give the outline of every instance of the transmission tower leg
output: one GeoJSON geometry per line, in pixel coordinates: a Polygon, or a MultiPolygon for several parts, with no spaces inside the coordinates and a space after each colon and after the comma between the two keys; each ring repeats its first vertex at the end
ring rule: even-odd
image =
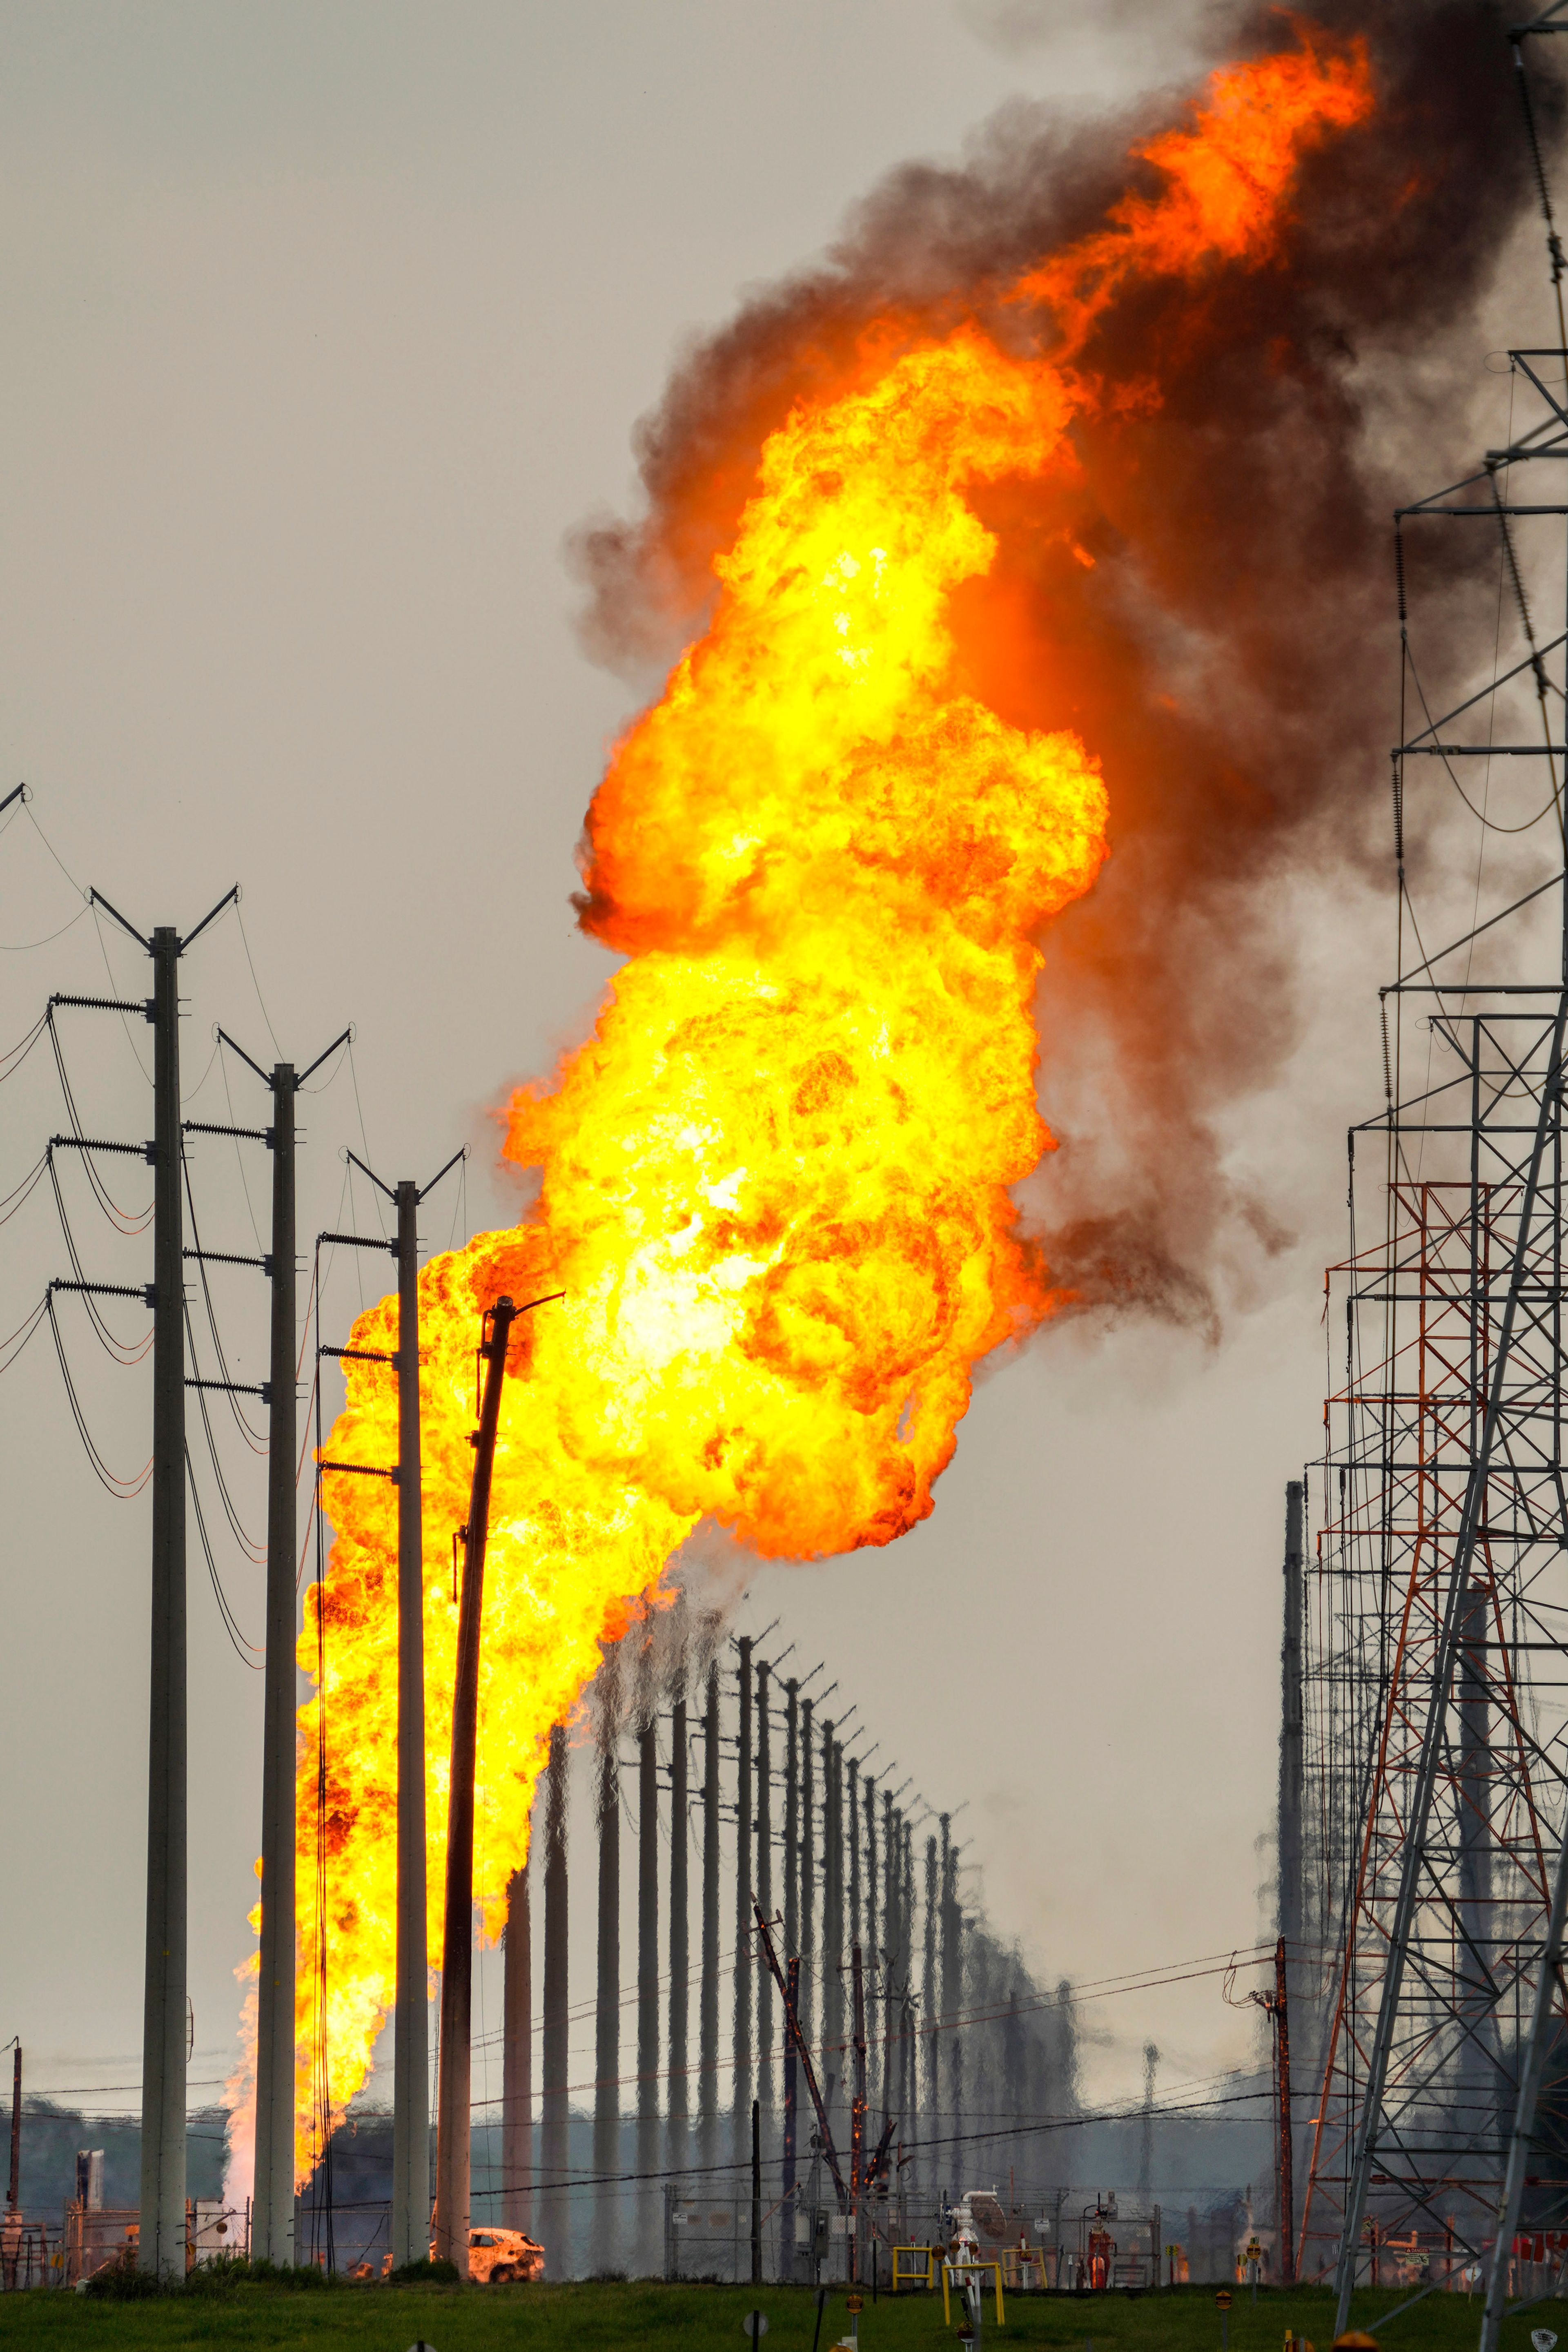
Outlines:
{"type": "Polygon", "coordinates": [[[429,2258],[431,2206],[428,2058],[428,1960],[426,1929],[425,1788],[417,1203],[418,1186],[409,1180],[396,1186],[399,1283],[399,1591],[396,1981],[394,2000],[393,2169],[391,2244],[394,2267],[429,2258]]]}
{"type": "Polygon", "coordinates": [[[258,2257],[290,2266],[294,2260],[294,2177],[296,2000],[296,1763],[297,1507],[295,1067],[281,1062],[273,1068],[273,1171],[269,1440],[261,1899],[252,2251],[258,2257]]]}
{"type": "Polygon", "coordinates": [[[1564,1954],[1564,1926],[1568,1906],[1568,1826],[1566,1822],[1554,1875],[1551,1910],[1535,1990],[1531,2025],[1521,2064],[1518,2095],[1490,2269],[1480,2337],[1480,2352],[1497,2352],[1499,2331],[1506,2308],[1510,2251],[1519,2221],[1527,2160],[1552,2030],[1554,1992],[1559,1986],[1564,1954]]]}
{"type": "Polygon", "coordinates": [[[162,2278],[183,2280],[185,2268],[187,1990],[187,1713],[183,1282],[178,981],[180,941],[176,929],[162,926],[152,933],[155,1051],[154,1211],[153,1475],[147,1885],[140,2203],[139,2268],[162,2278]]]}

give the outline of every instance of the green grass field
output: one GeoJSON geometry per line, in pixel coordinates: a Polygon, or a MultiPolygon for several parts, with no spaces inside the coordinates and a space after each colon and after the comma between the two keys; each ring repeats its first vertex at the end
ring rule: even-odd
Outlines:
{"type": "MultiPolygon", "coordinates": [[[[83,2348],[230,2345],[270,2352],[334,2352],[337,2347],[402,2352],[422,2337],[439,2352],[616,2352],[622,2347],[667,2345],[683,2352],[742,2352],[745,2314],[755,2305],[769,2318],[767,2352],[811,2352],[816,2299],[808,2290],[769,2287],[758,2290],[635,2283],[499,2288],[346,2287],[315,2293],[246,2284],[222,2294],[178,2295],[146,2303],[112,2303],[50,2290],[0,2296],[0,2346],[83,2348]]],[[[993,2344],[1129,2352],[1166,2346],[1186,2352],[1220,2352],[1220,2320],[1210,2287],[1153,2294],[1013,2298],[1000,2332],[988,2312],[985,2336],[993,2344]]],[[[1280,2352],[1289,2328],[1329,2352],[1333,2304],[1325,2292],[1237,2291],[1228,2319],[1228,2352],[1280,2352]]],[[[944,2338],[940,2296],[909,2294],[866,2303],[858,2321],[861,2352],[940,2352],[944,2338]]],[[[1479,2303],[1438,2294],[1390,2326],[1384,2348],[1475,2346],[1479,2303]]],[[[1531,2327],[1552,2326],[1568,2344],[1568,2308],[1552,2304],[1504,2324],[1505,2352],[1527,2352],[1531,2327]]],[[[833,2290],[823,2313],[820,2352],[829,2352],[849,2331],[843,2290],[833,2290]]],[[[1376,2315],[1400,2300],[1392,2293],[1358,2295],[1352,2323],[1376,2334],[1376,2315]]]]}

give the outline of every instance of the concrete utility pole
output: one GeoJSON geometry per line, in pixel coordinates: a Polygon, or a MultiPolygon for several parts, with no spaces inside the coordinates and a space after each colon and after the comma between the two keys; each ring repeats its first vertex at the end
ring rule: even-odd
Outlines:
{"type": "Polygon", "coordinates": [[[13,2099],[11,2115],[9,2181],[6,2202],[9,2213],[14,2218],[19,2211],[19,2204],[23,2061],[23,2049],[18,2037],[14,2046],[13,2099]]]}
{"type": "Polygon", "coordinates": [[[287,2265],[295,2260],[296,1829],[297,1636],[298,1632],[297,1484],[298,1474],[296,1164],[298,1090],[350,1036],[346,1030],[301,1073],[281,1061],[267,1074],[232,1039],[219,1034],[265,1084],[272,1096],[272,1123],[263,1138],[273,1154],[270,1295],[268,1486],[262,1813],[261,1917],[257,2011],[256,2096],[251,2245],[253,2255],[287,2265]]]}
{"type": "MultiPolygon", "coordinates": [[[[757,1666],[757,1799],[756,1802],[757,1890],[765,1916],[773,1918],[769,1666],[764,1660],[757,1666]]],[[[757,2089],[763,2110],[771,2112],[774,2096],[772,2063],[773,2055],[772,1983],[766,1969],[757,1969],[757,2089]]]]}
{"type": "Polygon", "coordinates": [[[399,1294],[399,1491],[396,1950],[394,2007],[393,2163],[391,2231],[393,2268],[429,2258],[430,2188],[423,1620],[417,1208],[420,1190],[411,1179],[395,1186],[399,1294]]]}
{"type": "MultiPolygon", "coordinates": [[[[183,2279],[185,2264],[187,1995],[187,1748],[185,1360],[178,978],[181,955],[237,896],[237,885],[183,939],[173,927],[158,927],[146,938],[94,888],[89,895],[152,958],[153,995],[139,1006],[98,998],[57,1001],[145,1013],[154,1028],[154,1205],[152,1507],[147,1881],[145,1937],[139,2268],[162,2277],[183,2279]]],[[[78,1148],[102,1149],[78,1138],[78,1148]]]]}
{"type": "Polygon", "coordinates": [[[294,2263],[294,2189],[296,1937],[295,1782],[297,1574],[296,1075],[292,1064],[277,1063],[271,1075],[273,1171],[268,1492],[260,1942],[257,2021],[256,2095],[251,2244],[254,2256],[288,2266],[294,2263]]]}
{"type": "Polygon", "coordinates": [[[172,927],[158,927],[152,937],[154,986],[154,1282],[152,1641],[139,2267],[162,2278],[183,2279],[185,2268],[187,1995],[187,1710],[183,1271],[178,1008],[179,934],[172,927]]]}
{"type": "Polygon", "coordinates": [[[709,1665],[704,1718],[702,1948],[699,2006],[699,2143],[701,2165],[709,2168],[716,2160],[718,2035],[718,1920],[720,1859],[719,1818],[719,1707],[717,1667],[709,1665]]]}
{"type": "Polygon", "coordinates": [[[809,2042],[821,2015],[814,2021],[810,1985],[816,1964],[815,1839],[817,1833],[814,1782],[815,1755],[812,1698],[802,1700],[800,1730],[801,1820],[800,1848],[800,1928],[798,1950],[804,1962],[801,1992],[796,2016],[809,2042]]]}
{"type": "Polygon", "coordinates": [[[658,1776],[656,1723],[651,1705],[638,1729],[639,1800],[638,1803],[637,2107],[637,2210],[640,2217],[637,2236],[638,2274],[652,2274],[655,2256],[657,2191],[652,2177],[657,2171],[659,2125],[658,1776]]]}
{"type": "Polygon", "coordinates": [[[740,1637],[737,1679],[738,1721],[737,1811],[736,1934],[733,2051],[735,2157],[737,2163],[744,2161],[746,2120],[752,2098],[752,1976],[751,1972],[753,1866],[752,1767],[752,1640],[740,1637]]]}
{"type": "Polygon", "coordinates": [[[493,1470],[510,1331],[518,1308],[504,1295],[483,1320],[490,1327],[479,1344],[486,1370],[467,1523],[454,1686],[449,1779],[439,2051],[435,2240],[437,2257],[454,2263],[461,2281],[469,2276],[474,1811],[484,1576],[493,1470]]]}
{"type": "Polygon", "coordinates": [[[620,2088],[620,1838],[621,1792],[616,1739],[618,1696],[612,1664],[601,1681],[597,1819],[598,1839],[598,1918],[592,2160],[594,2177],[591,2210],[591,2267],[601,2273],[612,2265],[616,2251],[618,2200],[612,2179],[619,2168],[620,2088]]]}
{"type": "Polygon", "coordinates": [[[668,1955],[669,1976],[667,2112],[669,2140],[667,2161],[672,2173],[678,2173],[686,2164],[689,2107],[688,2056],[689,1959],[687,1759],[687,1711],[684,1686],[673,1699],[671,1725],[671,1821],[668,1955]]]}
{"type": "Polygon", "coordinates": [[[569,1883],[567,1845],[568,1752],[564,1726],[551,1727],[546,1787],[546,1830],[544,1886],[544,1948],[541,2140],[541,2204],[547,2262],[556,2278],[570,2275],[570,2114],[568,2101],[569,1971],[569,1883]]]}
{"type": "Polygon", "coordinates": [[[531,1921],[528,1873],[527,1864],[510,1878],[505,1944],[503,2005],[502,2220],[506,2227],[526,2231],[532,2230],[531,1921]]]}

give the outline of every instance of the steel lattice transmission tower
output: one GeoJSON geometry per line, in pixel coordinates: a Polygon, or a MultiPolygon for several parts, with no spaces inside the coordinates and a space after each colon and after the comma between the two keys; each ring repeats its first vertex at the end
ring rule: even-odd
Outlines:
{"type": "MultiPolygon", "coordinates": [[[[1342,2331],[1354,2285],[1426,2278],[1443,2285],[1512,2241],[1525,2170],[1521,2157],[1507,2210],[1504,2186],[1526,2061],[1549,2053],[1567,2008],[1558,1969],[1536,2000],[1568,1805],[1568,1497],[1562,1442],[1565,1377],[1563,1089],[1568,998],[1562,845],[1564,633],[1539,642],[1531,608],[1544,581],[1561,604],[1565,551],[1563,478],[1539,460],[1568,461],[1563,352],[1511,352],[1522,428],[1469,479],[1400,511],[1399,530],[1486,530],[1500,546],[1500,577],[1522,641],[1518,660],[1436,719],[1423,704],[1395,755],[1396,831],[1402,837],[1406,788],[1444,772],[1478,802],[1490,760],[1541,779],[1543,848],[1536,886],[1434,955],[1416,948],[1383,999],[1388,1075],[1386,1109],[1351,1135],[1352,1254],[1330,1274],[1331,1328],[1343,1336],[1343,1381],[1329,1401],[1316,1557],[1309,1572],[1307,1864],[1328,1965],[1311,2173],[1299,2246],[1301,2275],[1336,2275],[1342,2331]]],[[[1568,2202],[1568,2098],[1547,2086],[1529,2161],[1534,2228],[1557,2225],[1568,2202]]],[[[1401,556],[1401,629],[1412,679],[1401,556]]]]}

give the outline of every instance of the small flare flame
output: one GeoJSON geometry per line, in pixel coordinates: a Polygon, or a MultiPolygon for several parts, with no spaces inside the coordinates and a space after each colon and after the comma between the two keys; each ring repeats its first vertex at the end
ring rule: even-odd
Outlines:
{"type": "MultiPolygon", "coordinates": [[[[455,1613],[444,1563],[467,1509],[478,1318],[497,1295],[569,1294],[517,1328],[491,1502],[477,1766],[486,1930],[500,1927],[507,1874],[527,1856],[529,1810],[550,1727],[567,1719],[608,1643],[653,1604],[670,1556],[705,1516],[768,1557],[817,1556],[893,1540],[927,1516],[981,1357],[1033,1328],[1058,1301],[1009,1192],[1052,1145],[1036,1108],[1032,1009],[1041,925],[1092,887],[1106,853],[1107,795],[1093,752],[1069,730],[1022,730],[967,691],[948,619],[952,598],[995,559],[975,494],[1006,477],[1049,503],[1080,478],[1067,432],[1102,395],[1072,370],[1093,320],[1133,278],[1267,264],[1278,251],[1301,155],[1372,109],[1366,54],[1301,37],[1297,48],[1218,73],[1192,121],[1136,151],[1164,185],[1123,197],[1098,233],[1036,266],[1010,290],[1061,338],[1049,358],[1009,349],[972,320],[938,335],[891,318],[863,337],[848,386],[798,407],[768,440],[718,578],[712,622],[615,750],[589,815],[584,924],[626,956],[591,1039],[509,1105],[505,1154],[543,1172],[530,1221],[434,1261],[421,1279],[430,1949],[439,1949],[455,1613]]],[[[319,2155],[311,2090],[327,2080],[334,2118],[362,2082],[393,1990],[397,1563],[395,1489],[326,1472],[322,1497],[337,1536],[299,1651],[319,1691],[301,1713],[298,1810],[300,2179],[319,2155]]],[[[353,1362],[328,1455],[374,1465],[397,1458],[396,1383],[391,1368],[353,1362]]],[[[394,1350],[398,1307],[390,1297],[355,1323],[355,1348],[394,1350]]]]}

